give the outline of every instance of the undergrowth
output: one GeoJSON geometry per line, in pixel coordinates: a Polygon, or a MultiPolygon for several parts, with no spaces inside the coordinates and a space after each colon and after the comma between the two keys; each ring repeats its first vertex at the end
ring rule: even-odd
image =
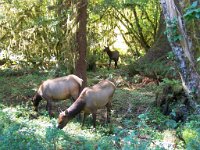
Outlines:
{"type": "MultiPolygon", "coordinates": [[[[7,107],[1,106],[0,117],[1,120],[0,125],[0,150],[25,149],[67,149],[127,149],[131,149],[140,148],[138,149],[148,148],[150,144],[153,139],[152,137],[156,138],[157,134],[159,135],[160,133],[149,129],[145,122],[146,120],[142,118],[139,118],[143,121],[137,125],[136,130],[132,129],[124,128],[113,125],[113,127],[109,130],[110,126],[99,126],[95,131],[92,127],[88,126],[82,129],[80,123],[76,122],[71,122],[62,130],[56,129],[56,119],[51,119],[47,116],[41,116],[36,119],[31,119],[31,114],[33,113],[29,108],[25,106],[11,107],[7,107]],[[142,134],[150,136],[143,141],[137,137],[142,134]],[[113,129],[112,133],[109,132],[113,129]]],[[[128,120],[123,120],[124,123],[128,120]]]]}
{"type": "MultiPolygon", "coordinates": [[[[45,109],[41,107],[38,115],[32,110],[32,106],[30,100],[39,84],[44,80],[52,76],[52,73],[44,73],[22,74],[18,76],[9,75],[5,73],[0,79],[1,84],[0,91],[0,150],[27,149],[53,150],[60,149],[75,149],[102,150],[107,149],[116,150],[121,149],[125,150],[162,149],[196,149],[200,143],[199,127],[200,123],[199,116],[192,116],[184,123],[177,123],[172,121],[169,117],[165,116],[153,105],[155,100],[155,92],[161,87],[151,84],[141,88],[129,89],[121,87],[117,89],[113,97],[112,118],[111,124],[106,124],[101,119],[97,119],[97,126],[96,130],[92,128],[91,117],[88,117],[85,127],[81,127],[81,122],[75,118],[70,122],[66,126],[63,130],[57,129],[57,118],[50,119],[45,109]]],[[[91,85],[97,82],[104,77],[115,76],[117,75],[109,71],[104,72],[97,75],[90,72],[88,76],[89,81],[87,82],[91,85]]],[[[101,111],[98,115],[102,116],[101,111]]]]}

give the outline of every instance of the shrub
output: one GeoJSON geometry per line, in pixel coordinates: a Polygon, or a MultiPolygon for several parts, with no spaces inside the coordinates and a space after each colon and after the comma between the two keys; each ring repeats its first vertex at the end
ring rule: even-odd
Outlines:
{"type": "Polygon", "coordinates": [[[186,144],[186,148],[189,149],[199,149],[200,141],[200,115],[191,115],[189,119],[188,118],[188,122],[184,125],[182,132],[182,137],[184,140],[186,144]]]}
{"type": "Polygon", "coordinates": [[[135,74],[139,74],[145,76],[160,80],[164,78],[171,78],[176,76],[177,74],[177,73],[173,66],[170,66],[172,65],[167,63],[169,62],[163,61],[159,61],[159,60],[151,63],[147,62],[145,62],[142,64],[133,63],[129,65],[128,65],[127,69],[128,73],[130,76],[134,76],[135,74]]]}

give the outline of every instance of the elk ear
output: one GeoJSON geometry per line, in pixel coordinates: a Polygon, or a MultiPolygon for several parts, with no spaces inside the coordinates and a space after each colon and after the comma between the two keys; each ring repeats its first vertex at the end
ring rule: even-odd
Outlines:
{"type": "Polygon", "coordinates": [[[69,115],[68,114],[68,111],[66,109],[65,111],[65,116],[69,115]]]}
{"type": "Polygon", "coordinates": [[[60,107],[58,107],[58,112],[61,113],[62,111],[60,107]]]}

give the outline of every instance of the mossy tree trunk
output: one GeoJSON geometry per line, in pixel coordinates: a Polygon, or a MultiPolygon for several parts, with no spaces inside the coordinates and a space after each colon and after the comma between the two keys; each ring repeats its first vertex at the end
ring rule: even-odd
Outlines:
{"type": "Polygon", "coordinates": [[[169,76],[169,77],[173,76],[171,72],[170,73],[166,73],[168,72],[166,68],[169,68],[169,66],[163,67],[163,65],[160,69],[150,68],[149,67],[153,67],[156,63],[156,65],[161,64],[165,64],[167,65],[166,61],[168,61],[167,58],[168,52],[172,51],[171,50],[171,48],[169,42],[168,42],[166,34],[165,35],[166,26],[164,22],[164,16],[162,15],[161,14],[160,19],[157,34],[155,38],[155,42],[145,55],[137,60],[134,64],[135,67],[133,75],[136,74],[138,74],[146,76],[157,80],[161,80],[166,77],[169,76]],[[147,72],[145,69],[146,65],[149,68],[147,72]]]}
{"type": "Polygon", "coordinates": [[[190,105],[196,110],[200,113],[200,108],[197,108],[196,101],[199,99],[200,95],[200,77],[196,70],[195,66],[195,62],[193,58],[193,56],[191,52],[192,43],[189,39],[185,26],[184,22],[183,17],[178,9],[178,8],[175,3],[174,0],[160,0],[163,11],[164,17],[165,15],[165,19],[167,30],[167,36],[171,47],[176,59],[177,66],[179,70],[179,73],[181,77],[183,87],[187,95],[191,98],[190,105]]]}
{"type": "Polygon", "coordinates": [[[144,57],[141,57],[138,62],[140,63],[147,62],[145,63],[150,63],[157,60],[162,58],[165,59],[167,54],[167,53],[171,51],[171,48],[167,39],[167,36],[165,34],[166,24],[165,26],[164,20],[164,16],[161,14],[160,18],[158,31],[156,37],[156,39],[153,45],[148,51],[144,57]]]}

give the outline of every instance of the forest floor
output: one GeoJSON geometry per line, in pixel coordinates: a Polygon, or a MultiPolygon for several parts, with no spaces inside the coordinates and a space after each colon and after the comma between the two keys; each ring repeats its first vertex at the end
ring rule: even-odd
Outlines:
{"type": "MultiPolygon", "coordinates": [[[[99,110],[97,116],[97,127],[95,131],[92,126],[91,115],[87,119],[86,124],[82,129],[81,123],[77,118],[73,119],[63,130],[59,130],[56,128],[57,118],[50,119],[45,109],[46,102],[43,100],[39,108],[39,112],[37,115],[33,110],[31,99],[40,83],[45,80],[53,77],[54,73],[50,71],[46,72],[15,71],[4,71],[0,77],[0,120],[2,121],[0,124],[0,149],[72,149],[183,149],[184,142],[180,140],[175,129],[167,125],[170,121],[169,117],[162,115],[159,110],[155,105],[155,97],[156,91],[160,90],[158,86],[152,80],[145,78],[130,78],[125,75],[122,75],[123,70],[109,70],[102,69],[96,72],[88,72],[88,86],[91,86],[103,79],[110,77],[117,81],[117,87],[113,99],[111,124],[105,124],[106,109],[99,110]]],[[[55,104],[54,110],[57,117],[58,113],[57,109],[59,106],[63,110],[67,108],[71,103],[69,99],[55,104]]]]}

